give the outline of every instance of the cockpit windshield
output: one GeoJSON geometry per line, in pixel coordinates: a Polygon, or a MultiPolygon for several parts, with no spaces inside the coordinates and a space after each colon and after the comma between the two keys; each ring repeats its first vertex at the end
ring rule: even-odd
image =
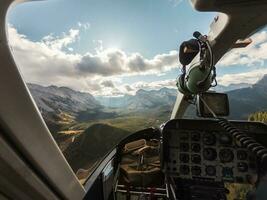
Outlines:
{"type": "MultiPolygon", "coordinates": [[[[80,169],[92,170],[102,158],[121,140],[132,133],[142,129],[159,126],[170,119],[178,91],[176,84],[177,78],[181,73],[181,67],[178,54],[180,43],[191,38],[194,31],[198,31],[204,34],[209,34],[209,24],[216,19],[217,13],[205,13],[194,11],[188,0],[146,0],[142,1],[122,0],[88,0],[62,1],[53,1],[27,2],[16,6],[9,11],[7,22],[9,43],[15,60],[32,95],[50,131],[75,173],[80,169]]],[[[267,122],[267,29],[263,29],[251,36],[252,43],[245,48],[231,50],[216,64],[217,72],[217,86],[211,89],[219,92],[224,92],[228,94],[230,105],[230,112],[229,119],[267,122]]],[[[183,118],[197,118],[194,102],[192,102],[183,118]]]]}

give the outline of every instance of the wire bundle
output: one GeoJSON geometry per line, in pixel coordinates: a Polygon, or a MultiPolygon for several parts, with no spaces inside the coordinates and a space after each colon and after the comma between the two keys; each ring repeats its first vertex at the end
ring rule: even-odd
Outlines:
{"type": "Polygon", "coordinates": [[[259,143],[253,138],[247,135],[247,134],[240,130],[236,128],[225,119],[221,118],[218,120],[219,125],[225,129],[228,133],[232,134],[235,139],[243,146],[253,153],[257,158],[258,172],[258,176],[259,178],[266,174],[267,174],[267,151],[266,147],[265,147],[259,143]]]}

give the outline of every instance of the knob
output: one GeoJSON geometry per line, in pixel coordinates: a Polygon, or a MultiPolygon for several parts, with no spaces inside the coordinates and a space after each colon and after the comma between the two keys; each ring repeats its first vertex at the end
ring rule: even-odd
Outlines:
{"type": "Polygon", "coordinates": [[[200,176],[201,174],[201,167],[197,166],[193,166],[191,169],[192,175],[195,176],[200,176]]]}
{"type": "Polygon", "coordinates": [[[234,159],[234,155],[232,151],[233,150],[227,149],[222,149],[219,154],[219,155],[221,162],[225,163],[230,162],[234,159]]]}
{"type": "Polygon", "coordinates": [[[187,154],[182,154],[181,152],[180,157],[180,161],[183,163],[188,163],[189,161],[189,155],[187,154]]]}
{"type": "Polygon", "coordinates": [[[206,145],[214,145],[216,142],[216,138],[215,134],[211,133],[205,133],[203,137],[203,143],[206,145]]]}
{"type": "Polygon", "coordinates": [[[207,175],[210,176],[215,176],[216,174],[216,168],[213,166],[209,165],[208,167],[207,165],[205,170],[207,175]]]}
{"type": "Polygon", "coordinates": [[[193,154],[191,157],[191,159],[192,163],[197,164],[201,163],[201,156],[196,154],[193,154]]]}
{"type": "Polygon", "coordinates": [[[230,134],[224,133],[220,135],[219,140],[220,144],[224,145],[228,145],[232,144],[232,136],[230,134]]]}
{"type": "Polygon", "coordinates": [[[211,148],[205,148],[203,151],[203,156],[205,160],[207,160],[212,161],[216,159],[217,155],[217,153],[215,149],[211,148]]]}
{"type": "Polygon", "coordinates": [[[180,146],[180,151],[184,152],[188,152],[189,150],[189,144],[187,143],[181,143],[180,146]]]}
{"type": "Polygon", "coordinates": [[[191,140],[194,141],[200,141],[200,133],[198,132],[193,132],[191,136],[191,140]]]}
{"type": "Polygon", "coordinates": [[[200,144],[194,143],[192,143],[191,147],[192,151],[196,153],[200,152],[201,148],[200,144]]]}
{"type": "Polygon", "coordinates": [[[248,168],[248,165],[246,163],[242,162],[241,162],[237,164],[238,171],[241,172],[247,172],[248,168]]]}

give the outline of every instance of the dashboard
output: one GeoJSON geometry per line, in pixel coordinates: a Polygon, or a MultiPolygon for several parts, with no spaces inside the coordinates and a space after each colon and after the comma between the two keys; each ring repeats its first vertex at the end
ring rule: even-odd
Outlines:
{"type": "MultiPolygon", "coordinates": [[[[162,129],[163,141],[161,161],[164,173],[171,177],[187,180],[197,180],[217,182],[226,182],[245,183],[249,182],[253,175],[257,174],[256,157],[236,141],[231,134],[221,128],[219,124],[214,120],[186,120],[173,120],[168,122],[162,129]]],[[[260,123],[240,122],[230,122],[236,127],[240,129],[256,139],[261,140],[261,137],[266,137],[267,130],[266,126],[260,123]]]]}

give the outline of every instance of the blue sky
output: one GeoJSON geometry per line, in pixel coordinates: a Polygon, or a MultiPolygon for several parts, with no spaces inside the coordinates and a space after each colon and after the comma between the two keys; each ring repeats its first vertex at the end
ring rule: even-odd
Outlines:
{"type": "Polygon", "coordinates": [[[187,0],[175,5],[175,1],[163,0],[63,0],[49,0],[51,1],[29,2],[19,5],[12,10],[9,15],[9,22],[15,26],[21,33],[27,35],[31,40],[38,41],[43,37],[51,33],[59,35],[64,31],[77,27],[77,22],[86,23],[90,23],[91,27],[90,30],[82,32],[80,36],[80,41],[72,45],[78,53],[83,53],[94,50],[94,45],[93,40],[102,40],[105,47],[117,47],[123,49],[129,53],[138,51],[147,57],[151,57],[157,54],[166,52],[177,48],[178,44],[182,41],[191,37],[194,30],[205,32],[209,31],[209,25],[216,13],[204,13],[195,12],[187,0]]]}
{"type": "MultiPolygon", "coordinates": [[[[188,1],[183,0],[49,0],[49,1],[29,2],[18,5],[10,11],[8,16],[9,30],[9,38],[17,62],[26,81],[46,85],[52,84],[62,86],[67,86],[78,90],[87,91],[97,95],[120,95],[126,93],[133,93],[139,88],[156,89],[165,86],[174,87],[174,82],[179,73],[177,51],[180,43],[191,38],[193,32],[197,30],[207,35],[210,24],[217,13],[201,13],[194,10],[188,1]]],[[[251,58],[248,53],[264,45],[267,40],[267,33],[263,31],[255,39],[260,41],[259,45],[244,51],[236,52],[226,58],[218,69],[220,75],[219,80],[222,84],[239,83],[228,75],[233,74],[239,78],[241,82],[255,82],[255,78],[246,79],[248,71],[260,75],[260,69],[264,69],[266,56],[263,52],[257,60],[251,58]],[[237,63],[236,58],[247,58],[237,63]]]]}

